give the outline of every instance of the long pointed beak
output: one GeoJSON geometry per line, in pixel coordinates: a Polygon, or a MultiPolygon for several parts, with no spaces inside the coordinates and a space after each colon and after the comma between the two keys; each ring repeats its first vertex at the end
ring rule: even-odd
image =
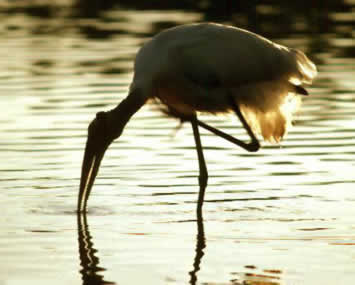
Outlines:
{"type": "Polygon", "coordinates": [[[115,108],[107,112],[100,112],[96,114],[96,118],[91,122],[88,128],[88,136],[82,166],[81,178],[78,199],[77,209],[78,213],[86,211],[87,202],[95,179],[105,152],[111,143],[121,135],[124,127],[132,116],[146,101],[145,97],[140,95],[140,93],[130,93],[130,95],[125,99],[115,108]]]}
{"type": "Polygon", "coordinates": [[[109,143],[94,135],[89,135],[86,144],[85,152],[83,160],[82,167],[80,185],[78,199],[77,212],[85,212],[86,210],[87,202],[93,185],[100,166],[100,164],[105,152],[108,147],[109,143]]]}

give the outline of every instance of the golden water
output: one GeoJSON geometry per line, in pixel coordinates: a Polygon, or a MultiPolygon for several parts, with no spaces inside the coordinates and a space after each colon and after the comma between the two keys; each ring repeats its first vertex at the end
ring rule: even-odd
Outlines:
{"type": "MultiPolygon", "coordinates": [[[[81,164],[86,137],[86,127],[97,111],[113,108],[126,94],[132,75],[132,61],[137,50],[148,37],[153,23],[160,21],[190,22],[199,20],[201,15],[178,12],[141,12],[118,11],[107,14],[107,21],[91,20],[39,19],[19,13],[1,14],[0,117],[0,210],[0,284],[81,284],[102,284],[102,279],[119,284],[186,284],[197,280],[199,284],[352,284],[355,279],[355,133],[355,59],[340,52],[354,47],[354,42],[332,34],[323,39],[330,47],[324,52],[309,52],[321,37],[302,35],[274,40],[303,50],[318,63],[319,74],[307,97],[294,127],[281,145],[264,145],[258,153],[250,154],[211,134],[202,131],[202,140],[210,176],[204,207],[204,221],[196,221],[195,211],[198,188],[198,166],[191,127],[187,124],[173,137],[177,122],[146,106],[131,120],[121,138],[113,144],[106,154],[90,199],[87,220],[79,219],[79,231],[75,212],[81,164]],[[121,31],[103,38],[83,33],[87,28],[121,31]]],[[[247,138],[239,122],[231,117],[200,116],[202,120],[237,137],[247,138]]]]}

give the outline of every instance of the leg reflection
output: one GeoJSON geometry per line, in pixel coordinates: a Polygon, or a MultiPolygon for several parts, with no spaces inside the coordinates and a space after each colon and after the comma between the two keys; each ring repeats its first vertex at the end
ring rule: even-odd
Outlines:
{"type": "Polygon", "coordinates": [[[202,212],[201,208],[197,208],[197,233],[196,252],[193,265],[193,269],[190,273],[189,271],[190,277],[190,283],[191,285],[195,285],[197,281],[197,273],[200,269],[200,266],[201,260],[204,254],[203,250],[205,249],[206,245],[203,220],[202,212]]]}
{"type": "Polygon", "coordinates": [[[102,276],[97,273],[106,269],[99,267],[99,258],[94,255],[97,251],[93,246],[92,238],[90,234],[85,213],[77,213],[78,231],[79,253],[81,267],[80,274],[82,275],[83,285],[104,285],[114,284],[116,283],[104,281],[102,276]]]}

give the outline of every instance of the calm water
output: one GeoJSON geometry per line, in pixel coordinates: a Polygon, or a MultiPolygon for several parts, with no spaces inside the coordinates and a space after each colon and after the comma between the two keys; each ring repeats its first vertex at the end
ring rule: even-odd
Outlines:
{"type": "MultiPolygon", "coordinates": [[[[106,154],[90,200],[87,219],[75,215],[81,163],[86,137],[86,128],[96,112],[114,107],[126,94],[132,75],[132,60],[137,50],[150,36],[152,26],[159,21],[193,22],[202,19],[200,14],[173,12],[144,12],[112,11],[99,21],[93,20],[40,19],[22,14],[1,14],[0,117],[0,199],[1,207],[0,256],[0,284],[81,284],[104,284],[103,280],[119,284],[215,284],[353,284],[355,277],[355,133],[355,58],[348,55],[354,50],[354,41],[345,35],[354,33],[346,22],[353,14],[334,13],[333,18],[339,21],[339,34],[307,35],[299,33],[275,41],[304,50],[317,62],[319,74],[306,99],[293,129],[281,145],[264,145],[258,153],[250,154],[211,134],[201,131],[210,176],[204,208],[204,221],[196,221],[195,211],[198,188],[198,167],[191,127],[187,124],[174,136],[174,129],[179,123],[163,115],[150,106],[143,107],[128,125],[121,139],[114,143],[106,154]],[[94,30],[106,31],[106,36],[98,36],[94,30]],[[326,45],[327,49],[317,49],[317,45],[326,45]]],[[[238,137],[247,138],[239,122],[233,117],[200,116],[203,120],[238,137]]]]}

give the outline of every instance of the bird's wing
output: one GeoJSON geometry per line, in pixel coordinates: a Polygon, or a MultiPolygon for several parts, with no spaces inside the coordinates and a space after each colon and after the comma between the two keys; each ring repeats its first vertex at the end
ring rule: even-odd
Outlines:
{"type": "Polygon", "coordinates": [[[280,66],[282,63],[282,55],[277,48],[268,42],[247,38],[238,45],[230,39],[220,38],[216,38],[211,41],[211,37],[205,37],[201,36],[190,41],[186,41],[182,46],[176,48],[174,54],[174,63],[183,74],[194,82],[206,87],[229,86],[238,86],[247,83],[269,80],[280,76],[280,66]],[[274,58],[276,62],[272,64],[274,58]],[[277,69],[275,65],[279,65],[277,69]]]}
{"type": "Polygon", "coordinates": [[[172,45],[174,64],[189,78],[200,85],[208,87],[220,86],[240,86],[244,84],[249,84],[254,82],[267,81],[275,79],[298,79],[300,83],[304,82],[309,83],[316,74],[316,70],[314,65],[302,52],[276,44],[262,37],[244,30],[235,28],[222,28],[212,25],[202,25],[196,33],[186,34],[186,38],[181,38],[172,45]]]}

